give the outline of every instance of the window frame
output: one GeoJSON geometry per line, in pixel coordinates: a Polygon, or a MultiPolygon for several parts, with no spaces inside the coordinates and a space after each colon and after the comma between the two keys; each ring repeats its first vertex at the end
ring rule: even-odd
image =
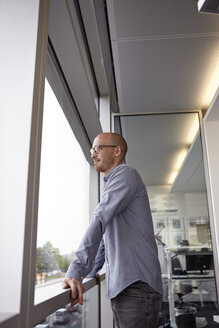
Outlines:
{"type": "MultiPolygon", "coordinates": [[[[29,11],[35,7],[39,7],[39,13],[33,12],[33,17],[37,16],[37,23],[33,38],[33,43],[36,47],[34,64],[29,75],[33,78],[33,86],[31,97],[32,107],[27,108],[31,112],[30,130],[29,153],[29,158],[27,158],[27,172],[26,205],[23,232],[22,230],[23,250],[21,268],[21,286],[17,287],[20,289],[18,312],[12,309],[11,313],[0,313],[0,324],[1,328],[13,327],[22,328],[29,328],[39,321],[43,314],[44,317],[60,307],[66,305],[69,301],[70,290],[60,290],[55,296],[51,297],[46,292],[46,286],[43,287],[47,298],[38,304],[34,304],[35,284],[36,246],[38,210],[39,184],[42,132],[43,110],[44,90],[46,71],[46,63],[48,68],[48,34],[50,10],[51,1],[47,0],[38,0],[37,4],[33,0],[28,6],[29,11]]],[[[64,100],[70,107],[69,116],[65,114],[68,120],[72,129],[76,130],[76,134],[81,137],[79,141],[82,146],[84,153],[89,153],[86,157],[89,163],[91,163],[89,150],[91,146],[92,135],[101,132],[101,128],[98,116],[91,119],[96,122],[93,127],[88,117],[85,125],[84,120],[77,109],[67,87],[63,82],[63,77],[56,73],[54,80],[59,76],[59,84],[62,84],[62,92],[64,89],[64,100]],[[77,120],[77,128],[72,124],[77,120]],[[87,130],[89,127],[89,135],[87,130]]],[[[84,283],[85,290],[88,290],[97,284],[95,279],[91,279],[84,283]]],[[[53,74],[57,67],[53,63],[53,74]]],[[[19,14],[22,9],[27,9],[24,3],[25,8],[20,8],[19,14]]],[[[10,299],[11,293],[9,288],[9,294],[8,298],[10,299]]],[[[88,115],[93,115],[92,109],[88,115]]],[[[18,19],[20,23],[23,17],[18,19]]],[[[84,82],[89,84],[89,80],[84,82]]],[[[67,107],[61,106],[62,109],[67,107]]],[[[52,61],[50,55],[50,63],[52,61]]],[[[15,276],[18,273],[14,272],[15,276]]],[[[61,286],[59,281],[58,286],[61,286]]],[[[16,5],[12,3],[11,6],[16,5]]],[[[30,16],[28,22],[30,23],[30,16]]]]}

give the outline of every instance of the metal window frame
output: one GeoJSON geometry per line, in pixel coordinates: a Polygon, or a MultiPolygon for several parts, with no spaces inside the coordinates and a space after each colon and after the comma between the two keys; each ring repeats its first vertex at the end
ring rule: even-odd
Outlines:
{"type": "MultiPolygon", "coordinates": [[[[43,110],[44,91],[46,68],[48,37],[49,12],[50,0],[39,0],[38,30],[37,34],[36,59],[34,77],[34,85],[32,111],[29,160],[28,163],[28,175],[26,199],[26,207],[24,233],[23,256],[21,292],[21,301],[19,313],[14,313],[0,314],[0,328],[7,328],[12,327],[21,328],[29,328],[59,308],[67,304],[70,299],[70,290],[60,290],[55,296],[49,297],[45,300],[37,304],[34,304],[35,285],[36,242],[37,234],[38,206],[39,184],[42,132],[43,110]]],[[[86,292],[97,285],[96,279],[90,279],[83,283],[86,292]]],[[[101,281],[105,279],[105,273],[101,277],[101,281]]],[[[44,290],[45,292],[46,286],[43,286],[44,290]]],[[[87,137],[85,132],[85,138],[87,137]]],[[[100,289],[100,284],[98,288],[100,289]]],[[[99,297],[99,292],[97,297],[99,297]]],[[[100,319],[99,324],[100,327],[100,319]]]]}

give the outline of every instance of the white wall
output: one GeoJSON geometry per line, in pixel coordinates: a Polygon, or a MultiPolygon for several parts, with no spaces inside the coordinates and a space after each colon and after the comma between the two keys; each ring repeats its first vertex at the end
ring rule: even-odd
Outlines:
{"type": "Polygon", "coordinates": [[[159,225],[161,221],[165,226],[159,234],[162,238],[162,240],[168,247],[174,247],[178,245],[181,240],[188,240],[191,246],[195,246],[199,245],[198,237],[196,228],[196,224],[209,223],[209,218],[207,201],[207,197],[206,193],[186,193],[180,192],[170,193],[170,186],[155,186],[147,188],[154,223],[155,235],[160,231],[159,225]]]}
{"type": "Polygon", "coordinates": [[[177,210],[176,215],[181,217],[186,216],[208,216],[207,197],[206,193],[186,193],[180,192],[170,193],[170,186],[154,186],[152,187],[147,187],[147,189],[150,201],[151,207],[153,210],[153,207],[160,212],[164,212],[167,210],[173,209],[177,210]]]}
{"type": "Polygon", "coordinates": [[[219,88],[213,100],[211,105],[206,114],[203,120],[204,128],[204,161],[207,180],[207,187],[209,203],[210,220],[211,226],[213,246],[215,267],[216,280],[217,286],[217,292],[219,293],[219,233],[219,169],[218,171],[219,163],[218,141],[219,137],[219,88]]]}
{"type": "Polygon", "coordinates": [[[210,121],[206,121],[205,126],[206,136],[208,155],[208,159],[209,169],[211,194],[212,200],[212,204],[214,224],[216,243],[218,247],[219,244],[219,169],[218,171],[219,165],[219,153],[217,150],[218,146],[219,130],[219,121],[213,121],[215,122],[210,121]]]}

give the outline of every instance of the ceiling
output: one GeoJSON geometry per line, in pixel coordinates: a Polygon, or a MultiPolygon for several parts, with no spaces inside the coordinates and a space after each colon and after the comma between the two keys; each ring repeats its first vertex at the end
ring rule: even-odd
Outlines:
{"type": "MultiPolygon", "coordinates": [[[[138,168],[146,185],[156,186],[168,184],[168,178],[175,165],[177,155],[183,149],[189,146],[187,140],[188,128],[192,123],[188,115],[181,114],[187,112],[193,112],[209,107],[210,99],[205,96],[217,66],[219,70],[219,16],[198,13],[197,0],[90,0],[66,1],[52,0],[51,5],[51,18],[49,34],[72,93],[80,111],[84,124],[90,128],[94,125],[91,120],[99,121],[95,104],[92,100],[92,80],[86,60],[86,50],[84,46],[83,27],[85,32],[100,97],[109,96],[111,101],[110,106],[112,112],[124,114],[150,114],[147,119],[143,116],[122,117],[120,123],[121,131],[128,142],[129,150],[127,157],[127,162],[138,168]],[[77,2],[80,6],[80,13],[73,7],[77,2]],[[88,114],[92,106],[92,115],[88,114]],[[156,113],[156,119],[151,115],[156,113]],[[79,29],[82,21],[83,28],[79,29]]],[[[195,141],[199,146],[190,148],[186,161],[179,172],[182,177],[177,176],[172,191],[201,192],[205,190],[203,175],[204,170],[203,165],[201,145],[201,137],[195,141]],[[199,149],[199,156],[195,150],[199,149]]],[[[95,134],[98,129],[94,128],[95,134]]]]}
{"type": "Polygon", "coordinates": [[[207,87],[217,65],[219,61],[219,16],[198,13],[196,0],[183,1],[161,0],[107,0],[107,8],[110,34],[119,106],[120,113],[167,111],[194,110],[204,108],[209,105],[204,98],[207,87]]]}
{"type": "MultiPolygon", "coordinates": [[[[200,110],[209,106],[209,101],[206,97],[206,91],[212,76],[219,62],[219,16],[202,14],[198,12],[196,0],[183,1],[161,0],[107,0],[107,9],[113,60],[119,107],[120,113],[168,113],[200,110]]],[[[164,185],[168,184],[168,178],[177,159],[177,154],[186,146],[186,140],[188,133],[188,128],[191,124],[192,118],[189,114],[169,115],[129,116],[121,116],[120,121],[121,132],[128,142],[129,147],[127,162],[137,168],[147,186],[164,185]]],[[[201,139],[199,134],[190,150],[182,167],[172,187],[172,191],[189,192],[201,192],[205,191],[204,169],[202,156],[201,139]]]]}

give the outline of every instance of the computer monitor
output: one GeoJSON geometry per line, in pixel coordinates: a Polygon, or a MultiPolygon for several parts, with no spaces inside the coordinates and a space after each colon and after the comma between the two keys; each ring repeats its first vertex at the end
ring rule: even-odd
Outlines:
{"type": "Polygon", "coordinates": [[[203,271],[208,270],[213,270],[214,268],[213,258],[213,254],[211,253],[206,254],[202,253],[197,254],[193,253],[194,254],[186,254],[186,271],[200,271],[200,273],[203,273],[203,271]]]}

